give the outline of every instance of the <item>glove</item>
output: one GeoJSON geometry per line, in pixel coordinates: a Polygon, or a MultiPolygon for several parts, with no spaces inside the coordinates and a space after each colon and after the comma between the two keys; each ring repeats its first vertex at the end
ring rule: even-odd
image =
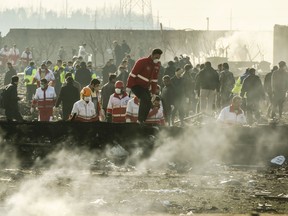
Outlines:
{"type": "Polygon", "coordinates": [[[33,114],[35,110],[32,106],[30,109],[30,113],[33,114]]]}

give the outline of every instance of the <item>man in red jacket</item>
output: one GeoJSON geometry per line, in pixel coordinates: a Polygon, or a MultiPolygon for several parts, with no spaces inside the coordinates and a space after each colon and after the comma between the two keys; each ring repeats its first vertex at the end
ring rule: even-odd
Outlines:
{"type": "MultiPolygon", "coordinates": [[[[135,64],[128,78],[127,84],[127,88],[132,90],[133,93],[140,99],[140,103],[138,117],[138,121],[143,124],[147,118],[147,117],[152,106],[151,98],[150,89],[151,88],[152,97],[154,97],[156,92],[158,77],[159,72],[161,64],[159,60],[162,53],[163,53],[161,49],[154,49],[149,57],[145,57],[138,60],[135,64]]],[[[125,89],[128,91],[130,90],[125,89]]]]}

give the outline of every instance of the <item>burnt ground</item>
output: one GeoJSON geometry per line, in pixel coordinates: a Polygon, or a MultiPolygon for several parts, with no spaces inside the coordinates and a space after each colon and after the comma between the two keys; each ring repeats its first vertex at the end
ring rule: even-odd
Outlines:
{"type": "Polygon", "coordinates": [[[89,170],[76,167],[70,170],[52,167],[45,169],[41,168],[23,169],[1,169],[0,186],[0,201],[1,215],[73,215],[77,216],[104,215],[164,215],[173,214],[177,215],[208,214],[247,214],[252,212],[265,213],[288,214],[288,177],[288,168],[287,164],[280,166],[226,165],[210,162],[199,169],[188,164],[177,164],[170,161],[165,169],[146,169],[136,168],[130,165],[117,166],[107,159],[102,159],[91,165],[89,170]]]}

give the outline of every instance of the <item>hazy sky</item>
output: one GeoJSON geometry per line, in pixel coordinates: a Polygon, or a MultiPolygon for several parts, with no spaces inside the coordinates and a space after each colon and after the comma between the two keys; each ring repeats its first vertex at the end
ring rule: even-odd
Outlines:
{"type": "MultiPolygon", "coordinates": [[[[201,0],[151,0],[152,4],[153,15],[156,21],[159,14],[159,20],[165,26],[178,29],[184,29],[188,28],[195,29],[207,29],[207,18],[209,16],[210,30],[229,30],[231,25],[233,30],[268,30],[272,31],[274,24],[288,25],[288,1],[286,0],[201,0]]],[[[81,0],[79,1],[71,0],[5,0],[0,0],[0,10],[7,8],[13,8],[21,6],[28,7],[33,6],[34,10],[38,9],[41,2],[42,7],[49,9],[60,11],[65,11],[65,6],[67,1],[68,5],[68,11],[81,8],[99,9],[105,5],[108,7],[118,7],[120,4],[120,0],[81,0]]],[[[143,1],[141,0],[133,0],[137,3],[143,1]]],[[[145,1],[149,2],[149,0],[143,0],[145,1]]]]}

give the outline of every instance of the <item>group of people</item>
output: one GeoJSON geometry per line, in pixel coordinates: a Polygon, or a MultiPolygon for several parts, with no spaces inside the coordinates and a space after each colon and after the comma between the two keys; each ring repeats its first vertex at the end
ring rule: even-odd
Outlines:
{"type": "MultiPolygon", "coordinates": [[[[24,70],[24,79],[27,94],[26,99],[31,102],[31,113],[38,109],[39,121],[51,121],[55,112],[59,112],[58,107],[62,106],[62,119],[76,121],[105,121],[117,123],[130,122],[149,123],[165,125],[174,125],[177,116],[182,126],[184,126],[184,119],[192,113],[201,113],[210,116],[214,116],[215,112],[219,111],[218,121],[239,124],[252,123],[260,119],[259,106],[259,101],[265,98],[265,92],[269,96],[270,104],[268,112],[269,117],[276,118],[277,108],[281,119],[287,88],[287,82],[286,73],[287,67],[285,62],[279,62],[279,68],[275,66],[271,72],[266,75],[263,88],[262,83],[254,68],[248,68],[245,73],[236,80],[227,63],[218,65],[218,70],[214,69],[210,62],[193,67],[188,56],[175,57],[173,61],[169,61],[166,69],[161,65],[160,60],[162,53],[162,49],[154,49],[148,57],[141,58],[135,62],[129,54],[130,49],[124,40],[121,46],[114,42],[115,49],[121,49],[122,56],[114,63],[114,59],[110,59],[102,69],[102,81],[92,68],[92,62],[85,63],[85,43],[79,50],[79,55],[66,63],[59,59],[52,69],[52,61],[44,61],[38,69],[32,60],[24,70]]],[[[16,72],[13,68],[13,63],[7,62],[8,70],[5,76],[5,86],[11,80],[10,86],[17,86],[19,79],[15,82],[16,72]]],[[[13,119],[20,120],[19,113],[14,115],[13,119]]],[[[11,121],[11,114],[8,114],[7,119],[11,121]]]]}

